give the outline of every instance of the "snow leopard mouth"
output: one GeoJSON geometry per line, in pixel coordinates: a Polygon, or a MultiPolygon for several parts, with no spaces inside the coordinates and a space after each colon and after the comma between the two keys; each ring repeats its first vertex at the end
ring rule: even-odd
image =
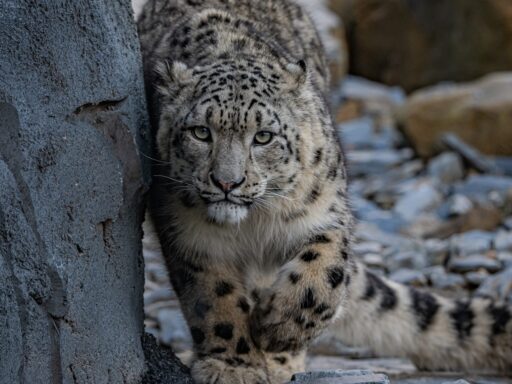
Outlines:
{"type": "Polygon", "coordinates": [[[247,207],[251,206],[254,202],[252,200],[246,199],[240,196],[231,196],[226,194],[223,198],[214,199],[210,197],[206,197],[202,194],[201,197],[206,204],[208,205],[220,203],[225,203],[242,206],[247,207]]]}
{"type": "Polygon", "coordinates": [[[238,224],[245,219],[248,215],[249,209],[247,205],[245,204],[236,203],[228,199],[223,199],[209,204],[208,205],[208,218],[212,221],[219,224],[238,224]]]}

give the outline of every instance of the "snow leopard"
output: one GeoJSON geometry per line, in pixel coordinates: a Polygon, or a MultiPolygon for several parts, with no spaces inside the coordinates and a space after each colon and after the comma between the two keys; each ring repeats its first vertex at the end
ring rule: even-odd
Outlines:
{"type": "Polygon", "coordinates": [[[410,357],[420,368],[442,370],[489,368],[512,369],[512,325],[510,308],[486,298],[450,300],[425,291],[392,282],[369,271],[352,254],[354,220],[348,200],[346,161],[337,136],[329,106],[329,74],[322,44],[310,18],[302,8],[290,0],[148,0],[138,22],[151,123],[154,129],[155,165],[149,205],[173,286],[178,296],[194,342],[193,379],[200,384],[274,384],[286,382],[294,372],[303,371],[306,348],[328,326],[348,343],[371,346],[377,353],[410,357]]]}

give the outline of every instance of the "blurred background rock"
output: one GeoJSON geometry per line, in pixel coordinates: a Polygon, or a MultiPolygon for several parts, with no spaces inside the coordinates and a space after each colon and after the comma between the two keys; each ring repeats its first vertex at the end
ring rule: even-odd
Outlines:
{"type": "MultiPolygon", "coordinates": [[[[451,297],[485,294],[512,304],[512,0],[297,0],[309,11],[317,25],[328,54],[332,75],[332,103],[339,136],[347,153],[351,180],[350,197],[357,219],[355,254],[374,271],[402,283],[426,288],[451,297]]],[[[393,383],[441,383],[463,377],[474,383],[507,383],[510,378],[461,374],[449,375],[420,372],[407,360],[396,358],[377,358],[370,349],[346,346],[332,334],[326,333],[311,349],[309,364],[310,369],[368,369],[389,374],[393,383]]],[[[168,281],[157,243],[148,226],[144,240],[146,267],[146,289],[144,297],[147,330],[163,344],[172,346],[185,357],[190,354],[191,339],[177,301],[168,281]]],[[[144,1],[134,0],[136,13],[144,1]]]]}

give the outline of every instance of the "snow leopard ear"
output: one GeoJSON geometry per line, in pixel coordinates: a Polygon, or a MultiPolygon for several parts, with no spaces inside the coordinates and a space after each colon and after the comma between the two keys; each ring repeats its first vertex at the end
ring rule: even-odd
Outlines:
{"type": "Polygon", "coordinates": [[[175,61],[171,63],[166,61],[156,64],[155,70],[159,77],[159,81],[157,81],[157,89],[159,93],[165,96],[176,96],[177,92],[191,82],[193,73],[193,70],[187,67],[187,65],[179,61],[175,61]]]}
{"type": "Polygon", "coordinates": [[[297,89],[301,87],[307,80],[308,76],[308,72],[306,64],[304,60],[300,60],[295,63],[288,63],[284,65],[285,72],[286,82],[288,86],[288,90],[292,91],[297,89]]]}

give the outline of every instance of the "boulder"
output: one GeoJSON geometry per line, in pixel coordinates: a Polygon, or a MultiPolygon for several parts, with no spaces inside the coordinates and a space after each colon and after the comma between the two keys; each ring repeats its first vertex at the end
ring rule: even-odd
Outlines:
{"type": "Polygon", "coordinates": [[[465,142],[476,148],[484,154],[503,155],[512,155],[512,115],[510,111],[512,107],[512,72],[491,74],[475,82],[460,84],[443,84],[423,89],[412,94],[404,108],[404,132],[420,156],[427,157],[435,154],[439,147],[441,135],[447,132],[453,132],[465,142]]]}
{"type": "MultiPolygon", "coordinates": [[[[129,0],[65,0],[53,2],[36,2],[29,0],[7,0],[1,2],[0,25],[0,384],[7,384],[91,384],[139,384],[147,369],[143,345],[143,301],[144,267],[141,250],[142,224],[144,209],[143,196],[149,180],[149,168],[140,152],[148,152],[149,132],[138,40],[129,0]]],[[[173,378],[172,383],[190,383],[186,371],[171,373],[171,360],[158,375],[173,378]]],[[[157,370],[152,362],[150,372],[157,370]]]]}
{"type": "Polygon", "coordinates": [[[492,72],[512,69],[512,2],[505,0],[472,1],[464,0],[418,0],[414,1],[396,0],[330,0],[331,6],[343,20],[346,27],[350,56],[350,72],[377,81],[392,85],[400,85],[408,91],[443,81],[468,81],[492,72]]]}

